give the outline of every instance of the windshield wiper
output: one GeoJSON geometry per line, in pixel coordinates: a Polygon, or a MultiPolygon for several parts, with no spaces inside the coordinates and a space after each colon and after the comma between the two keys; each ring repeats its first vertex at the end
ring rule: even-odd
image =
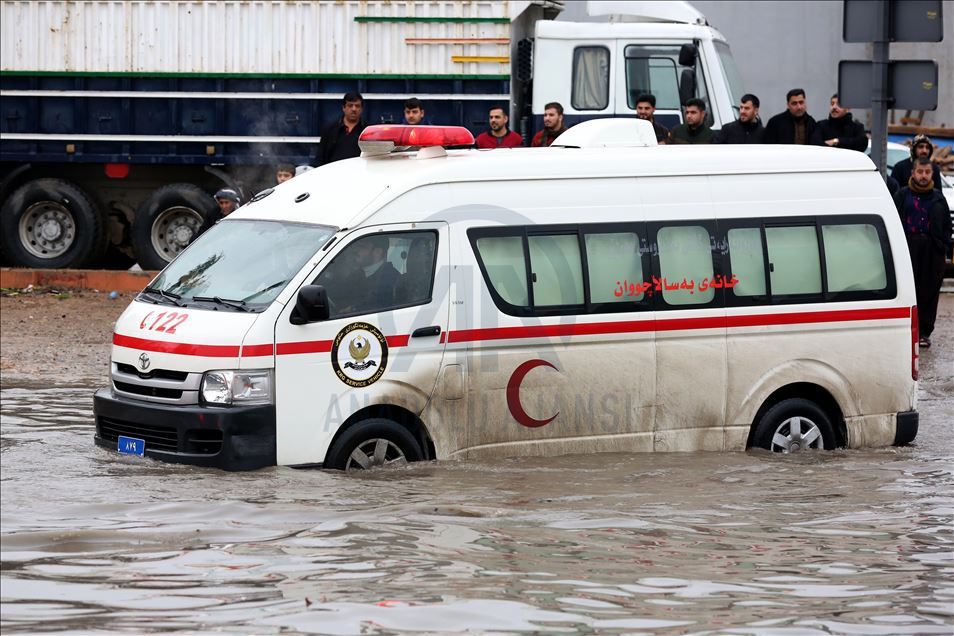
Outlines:
{"type": "Polygon", "coordinates": [[[246,302],[282,285],[288,281],[286,280],[281,280],[266,287],[260,291],[256,292],[251,295],[244,298],[242,302],[246,302]]]}
{"type": "Polygon", "coordinates": [[[246,312],[251,311],[251,309],[245,306],[245,301],[243,300],[224,299],[218,296],[207,297],[201,296],[193,296],[191,300],[202,302],[212,302],[219,305],[225,306],[246,312]]]}
{"type": "Polygon", "coordinates": [[[180,301],[181,295],[154,287],[148,286],[143,289],[141,293],[146,293],[156,295],[167,301],[170,301],[177,306],[181,307],[185,307],[186,305],[180,301]]]}

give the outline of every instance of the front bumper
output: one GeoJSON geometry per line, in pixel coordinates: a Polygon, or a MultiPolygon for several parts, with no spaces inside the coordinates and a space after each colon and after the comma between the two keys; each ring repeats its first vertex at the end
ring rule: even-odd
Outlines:
{"type": "Polygon", "coordinates": [[[116,397],[109,388],[103,388],[94,394],[94,414],[96,425],[95,444],[116,451],[119,435],[145,440],[145,456],[163,461],[213,467],[229,470],[251,470],[276,464],[275,405],[218,408],[197,406],[173,406],[116,397]]]}

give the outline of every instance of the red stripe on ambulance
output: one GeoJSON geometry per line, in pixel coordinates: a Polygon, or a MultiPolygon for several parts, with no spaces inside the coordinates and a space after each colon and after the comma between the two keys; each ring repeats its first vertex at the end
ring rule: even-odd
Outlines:
{"type": "MultiPolygon", "coordinates": [[[[520,339],[619,334],[643,332],[710,329],[877,320],[909,318],[912,314],[909,307],[844,310],[688,318],[547,325],[464,330],[448,332],[446,338],[447,343],[476,342],[509,339],[520,339]]],[[[179,343],[144,339],[114,334],[113,345],[142,350],[183,355],[218,357],[258,357],[276,355],[297,355],[331,352],[332,340],[293,342],[289,343],[248,345],[241,348],[237,345],[210,345],[179,343]]],[[[386,336],[388,346],[396,348],[408,346],[409,334],[386,336]]]]}
{"type": "Polygon", "coordinates": [[[137,338],[113,333],[113,345],[140,350],[181,355],[216,357],[239,357],[240,349],[239,345],[208,345],[170,342],[137,338]]]}

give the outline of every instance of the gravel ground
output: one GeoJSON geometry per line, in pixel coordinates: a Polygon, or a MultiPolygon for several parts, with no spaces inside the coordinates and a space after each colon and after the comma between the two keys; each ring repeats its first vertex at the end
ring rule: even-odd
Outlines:
{"type": "Polygon", "coordinates": [[[95,380],[104,385],[108,383],[109,359],[113,328],[116,321],[135,294],[126,292],[111,300],[105,292],[79,291],[56,293],[43,290],[24,293],[5,290],[0,299],[0,380],[4,384],[43,380],[59,384],[71,384],[77,381],[95,380]]]}

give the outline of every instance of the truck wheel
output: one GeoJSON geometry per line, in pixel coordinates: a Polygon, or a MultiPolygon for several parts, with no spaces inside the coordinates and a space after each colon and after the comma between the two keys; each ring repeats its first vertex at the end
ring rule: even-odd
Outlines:
{"type": "Polygon", "coordinates": [[[354,425],[349,428],[334,442],[325,462],[325,467],[349,471],[369,469],[374,467],[402,465],[424,459],[420,446],[408,429],[392,421],[385,419],[369,419],[354,425]]]}
{"type": "Polygon", "coordinates": [[[754,446],[780,453],[790,453],[810,449],[822,450],[835,448],[836,444],[833,428],[826,413],[814,403],[802,398],[786,399],[771,407],[762,417],[756,425],[753,442],[754,446]]]}
{"type": "Polygon", "coordinates": [[[145,270],[161,270],[170,262],[202,232],[214,223],[219,213],[213,197],[198,187],[180,183],[161,187],[151,194],[138,208],[132,227],[132,241],[138,264],[145,270]]]}
{"type": "Polygon", "coordinates": [[[16,265],[37,268],[75,268],[84,266],[102,257],[108,242],[106,219],[81,188],[72,183],[58,179],[44,178],[28,182],[19,188],[4,202],[0,215],[0,244],[6,258],[16,265]]]}

